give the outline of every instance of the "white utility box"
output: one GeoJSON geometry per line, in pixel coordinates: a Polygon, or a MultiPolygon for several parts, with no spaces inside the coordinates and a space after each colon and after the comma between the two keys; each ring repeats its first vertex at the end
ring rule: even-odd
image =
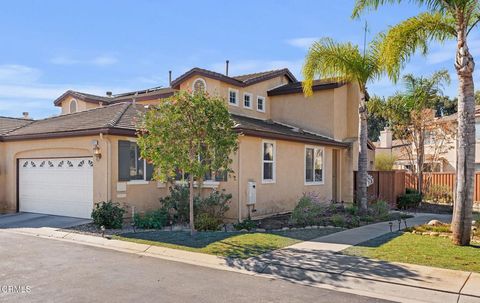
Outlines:
{"type": "Polygon", "coordinates": [[[252,181],[250,181],[248,182],[247,193],[247,205],[252,205],[256,204],[256,182],[252,181]]]}

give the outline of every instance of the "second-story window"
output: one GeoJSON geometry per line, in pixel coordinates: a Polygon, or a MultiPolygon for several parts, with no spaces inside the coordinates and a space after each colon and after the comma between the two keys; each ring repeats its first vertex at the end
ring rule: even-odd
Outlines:
{"type": "Polygon", "coordinates": [[[74,99],[70,101],[69,108],[69,113],[73,113],[77,112],[77,101],[74,99]]]}
{"type": "Polygon", "coordinates": [[[206,83],[204,79],[200,78],[199,78],[195,80],[193,84],[193,92],[206,92],[206,83]]]}
{"type": "Polygon", "coordinates": [[[245,93],[244,96],[244,102],[243,106],[246,108],[251,109],[252,107],[252,95],[247,93],[245,93]]]}
{"type": "Polygon", "coordinates": [[[238,90],[230,89],[229,90],[229,104],[234,105],[238,105],[238,90]]]}
{"type": "Polygon", "coordinates": [[[261,112],[265,112],[265,98],[260,96],[258,96],[257,99],[257,110],[261,112]]]}

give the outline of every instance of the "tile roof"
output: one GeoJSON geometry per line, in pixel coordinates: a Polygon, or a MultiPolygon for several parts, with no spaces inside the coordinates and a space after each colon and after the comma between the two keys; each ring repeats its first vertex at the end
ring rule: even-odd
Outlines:
{"type": "Polygon", "coordinates": [[[40,120],[35,120],[2,136],[3,140],[23,139],[53,137],[59,137],[79,135],[96,134],[102,132],[109,133],[113,130],[126,134],[134,135],[136,131],[136,124],[139,113],[145,110],[143,106],[132,104],[134,103],[119,103],[110,105],[76,113],[63,115],[40,120]]]}
{"type": "Polygon", "coordinates": [[[281,69],[251,74],[234,76],[232,77],[219,73],[205,69],[195,67],[173,80],[171,86],[177,89],[181,82],[191,76],[196,74],[207,77],[211,78],[231,84],[236,86],[243,87],[247,86],[283,75],[289,78],[291,82],[296,82],[297,80],[291,72],[287,69],[281,69]]]}
{"type": "MultiPolygon", "coordinates": [[[[302,81],[298,81],[296,82],[290,83],[270,90],[267,92],[268,96],[285,95],[283,94],[303,93],[302,81]]],[[[312,87],[313,91],[316,91],[328,89],[338,88],[346,84],[346,83],[327,80],[314,80],[312,87]]]]}
{"type": "Polygon", "coordinates": [[[11,132],[18,128],[22,127],[30,123],[32,123],[32,120],[19,118],[5,117],[0,116],[0,135],[4,135],[11,132]]]}
{"type": "Polygon", "coordinates": [[[317,134],[294,127],[270,120],[264,120],[232,114],[232,118],[236,124],[235,129],[246,135],[252,135],[267,138],[278,139],[290,141],[306,142],[309,143],[343,147],[348,147],[349,143],[339,141],[317,134]]]}
{"type": "MultiPolygon", "coordinates": [[[[131,102],[123,102],[76,113],[63,115],[45,119],[33,121],[29,121],[8,132],[0,136],[0,141],[26,140],[31,139],[77,136],[88,135],[95,135],[100,133],[109,134],[116,134],[130,136],[136,136],[136,127],[142,115],[147,109],[143,105],[135,104],[131,102]]],[[[260,137],[318,144],[342,147],[347,147],[348,143],[337,141],[327,137],[305,131],[301,129],[268,120],[264,120],[232,114],[232,118],[236,124],[234,129],[239,132],[248,135],[260,137]]]]}

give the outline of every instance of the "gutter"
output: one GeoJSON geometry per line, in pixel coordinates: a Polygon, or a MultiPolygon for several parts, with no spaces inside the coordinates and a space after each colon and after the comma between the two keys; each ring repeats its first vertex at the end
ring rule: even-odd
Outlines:
{"type": "Polygon", "coordinates": [[[33,134],[6,136],[0,137],[0,142],[21,141],[27,140],[48,139],[54,138],[75,137],[95,135],[102,133],[106,135],[115,135],[136,137],[137,135],[136,130],[119,128],[95,128],[93,129],[80,130],[72,131],[56,132],[33,134]]]}

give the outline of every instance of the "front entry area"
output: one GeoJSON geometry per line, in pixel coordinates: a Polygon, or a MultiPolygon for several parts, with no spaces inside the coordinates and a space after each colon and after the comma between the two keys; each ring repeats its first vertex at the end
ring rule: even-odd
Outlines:
{"type": "Polygon", "coordinates": [[[82,218],[90,218],[93,205],[93,159],[90,157],[86,158],[64,158],[18,159],[18,195],[19,211],[82,218]]]}

